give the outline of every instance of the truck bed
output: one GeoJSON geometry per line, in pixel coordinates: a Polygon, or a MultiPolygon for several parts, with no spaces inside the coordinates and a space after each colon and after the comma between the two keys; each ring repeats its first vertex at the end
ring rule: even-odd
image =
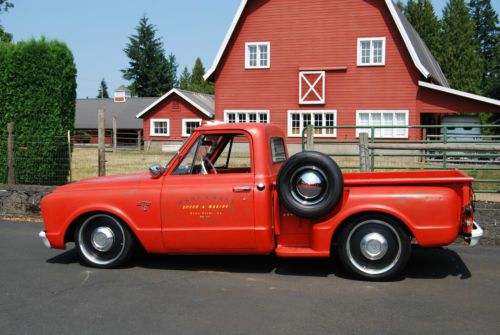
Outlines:
{"type": "Polygon", "coordinates": [[[344,173],[344,182],[346,186],[373,185],[392,185],[429,184],[452,183],[472,182],[473,178],[457,170],[430,170],[426,171],[407,171],[385,172],[352,173],[344,173]]]}

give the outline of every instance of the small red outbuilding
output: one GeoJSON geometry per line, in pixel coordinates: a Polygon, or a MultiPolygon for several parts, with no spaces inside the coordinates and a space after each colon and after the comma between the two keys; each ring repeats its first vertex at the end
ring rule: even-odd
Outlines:
{"type": "Polygon", "coordinates": [[[147,107],[135,117],[143,119],[144,138],[146,147],[167,145],[172,144],[174,145],[185,140],[191,134],[193,130],[201,125],[203,121],[212,120],[214,117],[214,96],[206,94],[197,93],[174,88],[147,107]]]}

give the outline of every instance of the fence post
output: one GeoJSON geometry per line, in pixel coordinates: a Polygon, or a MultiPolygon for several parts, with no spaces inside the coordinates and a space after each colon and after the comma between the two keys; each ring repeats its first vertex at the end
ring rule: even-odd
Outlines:
{"type": "Polygon", "coordinates": [[[71,138],[71,134],[70,130],[67,130],[67,135],[68,149],[69,167],[69,181],[71,184],[72,180],[72,151],[71,138]]]}
{"type": "Polygon", "coordinates": [[[13,122],[11,122],[7,124],[8,135],[7,150],[8,159],[7,160],[7,168],[8,172],[7,179],[7,183],[12,185],[16,183],[15,164],[15,141],[14,132],[15,128],[13,122]]]}
{"type": "Polygon", "coordinates": [[[370,154],[368,145],[369,141],[368,134],[369,133],[363,132],[359,134],[359,143],[360,165],[360,172],[368,172],[371,170],[370,163],[370,154]]]}
{"type": "Polygon", "coordinates": [[[307,134],[306,149],[307,151],[311,151],[314,150],[314,126],[311,124],[310,123],[307,127],[307,134]]]}
{"type": "Polygon", "coordinates": [[[112,120],[113,124],[113,150],[116,151],[117,147],[117,120],[116,116],[113,116],[112,120]]]}
{"type": "Polygon", "coordinates": [[[106,176],[105,165],[105,129],[105,109],[99,109],[98,112],[98,176],[106,176]]]}
{"type": "Polygon", "coordinates": [[[137,150],[140,151],[141,151],[142,147],[141,143],[142,141],[142,131],[140,130],[138,130],[137,137],[137,150]]]}

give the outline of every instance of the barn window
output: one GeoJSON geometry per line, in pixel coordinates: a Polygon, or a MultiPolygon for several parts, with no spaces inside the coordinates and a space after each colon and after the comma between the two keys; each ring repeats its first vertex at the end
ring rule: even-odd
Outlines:
{"type": "Polygon", "coordinates": [[[193,132],[193,130],[201,126],[202,120],[200,119],[183,119],[182,122],[182,136],[186,137],[190,136],[193,132]]]}
{"type": "Polygon", "coordinates": [[[270,68],[270,42],[253,42],[251,43],[246,43],[245,68],[250,69],[255,69],[270,68]]]}
{"type": "Polygon", "coordinates": [[[151,119],[150,124],[150,135],[153,136],[169,136],[169,128],[170,122],[169,124],[169,119],[151,119]]]}
{"type": "Polygon", "coordinates": [[[227,110],[223,113],[225,113],[225,122],[230,123],[269,123],[269,111],[267,110],[227,110]]]}
{"type": "MultiPolygon", "coordinates": [[[[303,133],[304,128],[311,124],[317,127],[336,127],[336,110],[308,111],[288,111],[288,137],[301,137],[303,133]]],[[[320,128],[313,131],[316,137],[336,137],[336,128],[320,128]]]]}
{"type": "Polygon", "coordinates": [[[385,53],[386,37],[381,37],[379,38],[358,38],[358,47],[357,66],[378,66],[385,65],[385,53]]]}
{"type": "Polygon", "coordinates": [[[299,73],[299,104],[325,104],[325,71],[303,71],[299,73]]]}
{"type": "MultiPolygon", "coordinates": [[[[408,118],[408,111],[403,110],[401,111],[357,111],[357,119],[356,126],[389,126],[389,128],[374,128],[374,136],[377,138],[407,138],[408,136],[408,118]],[[403,126],[406,128],[390,128],[390,126],[403,126]]],[[[371,135],[371,128],[357,128],[356,133],[357,137],[361,132],[365,132],[371,135]]]]}

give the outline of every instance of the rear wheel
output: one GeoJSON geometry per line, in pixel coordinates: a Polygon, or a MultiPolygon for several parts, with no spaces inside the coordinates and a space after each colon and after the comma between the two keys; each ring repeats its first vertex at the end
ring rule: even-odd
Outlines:
{"type": "Polygon", "coordinates": [[[75,233],[75,244],[79,255],[82,261],[89,266],[101,268],[112,268],[123,264],[129,259],[133,252],[134,246],[134,241],[128,227],[115,217],[107,214],[96,214],[84,220],[75,233]]]}
{"type": "Polygon", "coordinates": [[[349,223],[341,233],[339,238],[338,251],[340,259],[344,266],[352,273],[359,278],[367,280],[382,280],[389,279],[399,274],[405,268],[411,252],[410,238],[404,229],[402,229],[397,221],[392,218],[387,216],[374,214],[360,217],[349,223]]]}

